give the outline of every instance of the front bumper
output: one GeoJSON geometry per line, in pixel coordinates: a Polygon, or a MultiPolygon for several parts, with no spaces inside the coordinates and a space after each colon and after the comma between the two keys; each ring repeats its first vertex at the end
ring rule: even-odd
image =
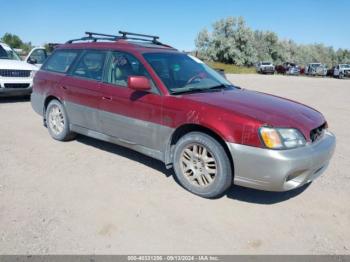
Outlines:
{"type": "Polygon", "coordinates": [[[263,67],[259,70],[263,73],[274,73],[275,72],[275,68],[271,67],[263,67]]]}
{"type": "Polygon", "coordinates": [[[344,77],[350,77],[350,70],[346,70],[348,71],[344,71],[344,77]]]}
{"type": "Polygon", "coordinates": [[[0,97],[17,96],[26,95],[30,95],[32,91],[33,80],[34,79],[25,77],[25,78],[0,77],[0,97]],[[21,87],[21,85],[25,85],[25,88],[21,87]]]}
{"type": "Polygon", "coordinates": [[[300,148],[285,150],[273,150],[254,147],[231,143],[227,143],[233,159],[235,172],[234,177],[234,183],[242,186],[270,191],[287,191],[301,186],[314,180],[325,171],[334,152],[336,141],[335,136],[331,133],[326,131],[323,137],[318,141],[300,148]]]}
{"type": "Polygon", "coordinates": [[[300,75],[300,70],[296,69],[289,69],[291,70],[287,70],[286,73],[288,75],[300,75]]]}

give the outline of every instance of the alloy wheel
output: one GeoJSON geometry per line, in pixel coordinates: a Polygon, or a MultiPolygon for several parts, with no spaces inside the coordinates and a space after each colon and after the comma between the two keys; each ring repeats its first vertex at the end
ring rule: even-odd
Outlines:
{"type": "Polygon", "coordinates": [[[214,156],[208,148],[200,144],[195,143],[189,145],[182,151],[180,160],[180,164],[183,174],[190,183],[196,186],[202,187],[206,187],[212,184],[216,178],[217,172],[217,163],[214,156]]]}
{"type": "Polygon", "coordinates": [[[60,107],[56,105],[53,105],[50,109],[48,116],[49,116],[48,119],[49,126],[52,131],[55,135],[57,135],[61,134],[64,129],[65,122],[63,113],[60,107]]]}

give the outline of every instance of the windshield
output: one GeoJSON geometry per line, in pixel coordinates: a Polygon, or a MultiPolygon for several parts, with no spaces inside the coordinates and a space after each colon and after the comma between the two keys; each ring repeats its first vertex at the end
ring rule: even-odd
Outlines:
{"type": "Polygon", "coordinates": [[[214,70],[195,57],[181,53],[146,53],[144,56],[146,60],[157,74],[171,93],[174,94],[178,93],[202,91],[218,88],[226,88],[233,85],[214,70]]]}
{"type": "Polygon", "coordinates": [[[269,62],[262,62],[262,65],[271,65],[271,63],[269,62]]]}
{"type": "Polygon", "coordinates": [[[350,64],[343,64],[339,66],[342,68],[350,68],[350,64]]]}
{"type": "Polygon", "coordinates": [[[318,63],[316,64],[310,64],[310,67],[318,67],[322,65],[318,63]]]}
{"type": "Polygon", "coordinates": [[[16,52],[9,47],[1,45],[0,46],[0,59],[5,59],[16,60],[20,60],[20,59],[16,52]]]}

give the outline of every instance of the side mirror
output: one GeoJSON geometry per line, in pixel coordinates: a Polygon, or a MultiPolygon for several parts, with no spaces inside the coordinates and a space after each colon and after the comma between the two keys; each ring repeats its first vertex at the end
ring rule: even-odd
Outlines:
{"type": "Polygon", "coordinates": [[[150,80],[144,76],[129,76],[128,79],[128,87],[131,89],[138,91],[148,91],[151,89],[150,80]]]}
{"type": "Polygon", "coordinates": [[[33,64],[37,64],[37,59],[31,57],[30,56],[27,60],[28,63],[33,64]]]}

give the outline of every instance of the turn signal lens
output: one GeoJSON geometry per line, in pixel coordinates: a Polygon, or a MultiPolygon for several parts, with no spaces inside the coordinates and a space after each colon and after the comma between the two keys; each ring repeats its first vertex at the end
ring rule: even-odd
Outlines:
{"type": "Polygon", "coordinates": [[[283,148],[283,143],[282,145],[281,139],[279,134],[276,130],[272,128],[262,127],[260,130],[261,137],[266,147],[273,149],[276,149],[283,148]]]}
{"type": "Polygon", "coordinates": [[[265,127],[261,127],[260,130],[260,136],[262,139],[266,147],[272,149],[290,149],[300,147],[305,145],[306,143],[304,136],[296,129],[292,128],[277,128],[265,127]]]}

